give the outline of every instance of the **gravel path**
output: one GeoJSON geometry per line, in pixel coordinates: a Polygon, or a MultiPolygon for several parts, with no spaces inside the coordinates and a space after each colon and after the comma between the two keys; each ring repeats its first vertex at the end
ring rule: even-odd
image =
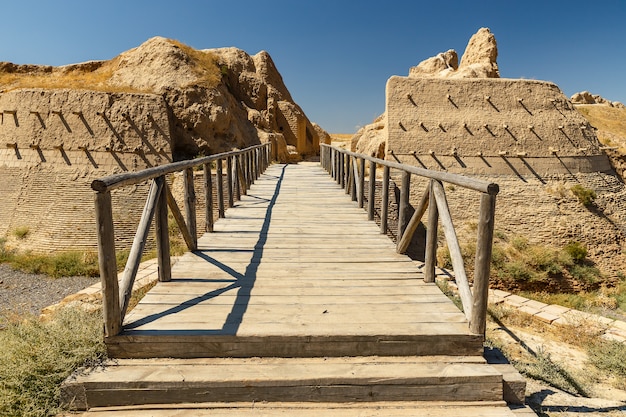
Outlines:
{"type": "Polygon", "coordinates": [[[43,275],[31,274],[13,270],[9,265],[0,264],[0,315],[16,313],[21,314],[28,313],[39,315],[42,309],[58,302],[68,295],[72,294],[99,281],[99,278],[87,277],[73,277],[53,278],[43,275]]]}

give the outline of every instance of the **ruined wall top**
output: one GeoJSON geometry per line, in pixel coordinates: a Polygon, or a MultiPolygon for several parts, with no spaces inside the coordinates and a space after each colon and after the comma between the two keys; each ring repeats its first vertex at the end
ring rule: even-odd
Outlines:
{"type": "MultiPolygon", "coordinates": [[[[555,84],[543,81],[493,78],[487,79],[451,79],[398,77],[394,76],[389,79],[386,90],[386,123],[388,132],[387,151],[405,157],[403,162],[415,162],[416,156],[420,165],[435,169],[463,169],[480,168],[477,172],[500,173],[511,173],[508,164],[502,158],[567,158],[568,164],[575,159],[578,165],[595,157],[605,158],[593,128],[574,107],[555,84]],[[475,159],[495,158],[495,164],[472,165],[475,159]],[[502,166],[502,172],[496,172],[498,164],[502,166]],[[431,162],[434,157],[438,163],[431,162]]],[[[606,165],[603,161],[600,167],[565,167],[576,170],[606,170],[606,165]]],[[[559,160],[541,161],[539,171],[545,171],[549,164],[559,164],[559,160]]]]}

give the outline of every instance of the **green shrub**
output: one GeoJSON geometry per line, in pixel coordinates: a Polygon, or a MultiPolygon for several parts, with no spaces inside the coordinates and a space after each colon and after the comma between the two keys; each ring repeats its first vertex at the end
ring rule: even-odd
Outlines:
{"type": "Polygon", "coordinates": [[[43,322],[35,318],[7,324],[7,328],[0,332],[0,405],[0,416],[52,416],[60,413],[59,406],[60,383],[76,369],[85,365],[95,365],[105,358],[105,349],[102,339],[102,323],[100,313],[88,313],[79,309],[62,309],[51,320],[43,322]]]}
{"type": "Polygon", "coordinates": [[[595,266],[588,265],[574,264],[569,270],[570,274],[575,278],[581,281],[589,283],[593,283],[597,282],[601,275],[600,271],[595,266]]]}
{"type": "Polygon", "coordinates": [[[586,258],[588,253],[587,248],[579,242],[573,241],[564,246],[564,251],[571,257],[574,262],[579,263],[583,262],[586,258]]]}
{"type": "Polygon", "coordinates": [[[597,196],[594,190],[586,188],[579,184],[570,187],[571,192],[578,198],[579,202],[585,206],[589,206],[593,204],[597,196]]]}

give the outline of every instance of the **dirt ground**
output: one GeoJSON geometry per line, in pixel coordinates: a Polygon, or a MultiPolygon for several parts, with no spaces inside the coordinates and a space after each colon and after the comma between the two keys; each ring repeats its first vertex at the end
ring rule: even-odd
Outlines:
{"type": "Polygon", "coordinates": [[[522,360],[530,354],[539,354],[547,356],[569,374],[585,383],[585,388],[590,392],[590,396],[586,397],[569,393],[554,387],[543,381],[527,377],[526,402],[539,416],[560,417],[587,416],[626,416],[626,391],[617,389],[611,385],[611,381],[605,376],[591,370],[586,364],[588,359],[587,354],[583,349],[557,340],[553,333],[547,332],[539,327],[527,326],[520,327],[508,324],[503,325],[491,321],[488,330],[488,339],[494,340],[505,349],[510,360],[522,360]]]}

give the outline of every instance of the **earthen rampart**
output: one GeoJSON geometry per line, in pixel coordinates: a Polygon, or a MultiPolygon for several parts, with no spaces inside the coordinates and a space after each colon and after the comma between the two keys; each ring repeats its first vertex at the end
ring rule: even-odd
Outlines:
{"type": "Polygon", "coordinates": [[[432,169],[439,169],[468,174],[493,175],[559,175],[580,172],[610,171],[611,167],[591,126],[553,83],[530,80],[493,79],[451,79],[392,77],[387,84],[386,124],[388,131],[387,149],[389,157],[432,169]]]}
{"type": "MultiPolygon", "coordinates": [[[[26,89],[2,93],[0,97],[0,193],[2,200],[0,207],[0,236],[7,236],[12,245],[39,252],[47,252],[66,249],[94,248],[96,240],[92,190],[89,185],[94,178],[120,172],[138,170],[172,161],[169,113],[162,96],[149,94],[111,93],[77,90],[26,89]],[[20,239],[16,239],[11,232],[18,229],[29,231],[20,239]]],[[[131,242],[147,192],[147,186],[139,186],[113,192],[116,226],[120,247],[127,247],[131,242]]]]}

